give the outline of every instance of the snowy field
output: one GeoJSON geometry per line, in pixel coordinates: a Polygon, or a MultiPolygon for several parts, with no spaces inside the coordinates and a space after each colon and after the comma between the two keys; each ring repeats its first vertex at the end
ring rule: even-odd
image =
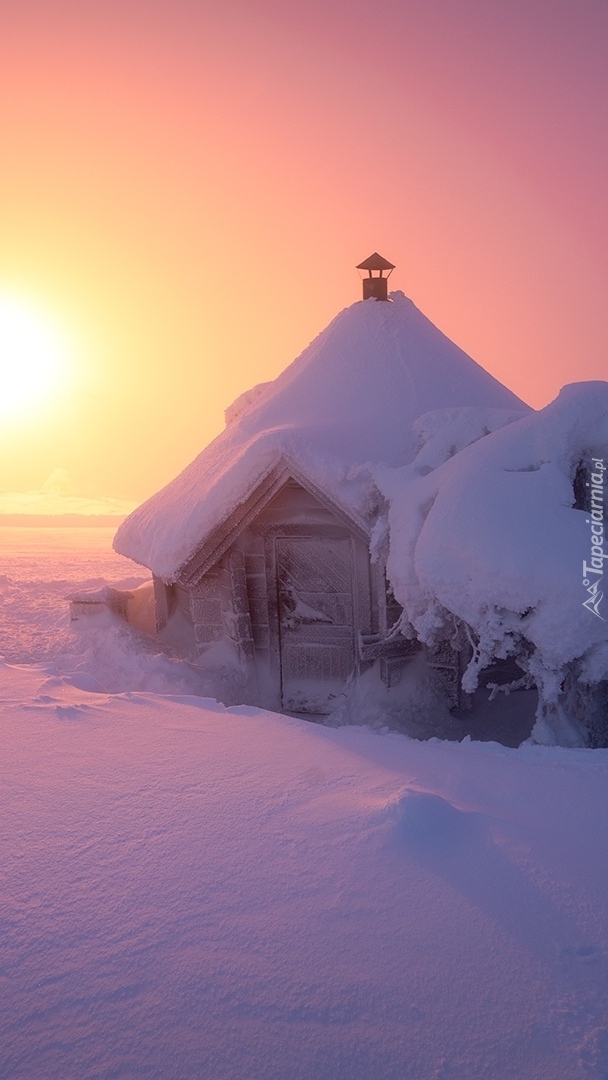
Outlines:
{"type": "Polygon", "coordinates": [[[97,590],[106,585],[129,590],[149,580],[149,572],[112,551],[112,539],[116,529],[107,527],[0,527],[0,653],[8,663],[44,664],[57,675],[66,676],[88,690],[125,691],[136,689],[158,692],[198,692],[204,683],[187,664],[165,652],[159,653],[160,646],[117,621],[97,626],[97,620],[70,625],[69,605],[66,596],[97,590]]]}
{"type": "Polygon", "coordinates": [[[0,1078],[12,1080],[484,1080],[602,1080],[608,1078],[608,751],[524,746],[516,751],[493,743],[417,742],[399,734],[358,728],[333,729],[244,707],[228,709],[199,695],[191,669],[126,628],[70,626],[64,596],[83,587],[135,587],[146,575],[110,550],[111,529],[0,529],[1,711],[2,716],[0,946],[0,1078]]]}
{"type": "Polygon", "coordinates": [[[127,589],[140,583],[148,576],[145,570],[138,574],[136,565],[112,551],[113,528],[64,528],[0,527],[0,611],[2,615],[2,652],[6,660],[19,663],[40,662],[59,658],[69,644],[65,637],[69,621],[68,605],[64,598],[78,589],[95,589],[110,581],[127,589]]]}

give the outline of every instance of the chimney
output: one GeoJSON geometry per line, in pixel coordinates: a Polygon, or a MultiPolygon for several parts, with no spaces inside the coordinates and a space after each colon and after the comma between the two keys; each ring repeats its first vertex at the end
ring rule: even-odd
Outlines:
{"type": "Polygon", "coordinates": [[[375,252],[355,268],[361,271],[368,271],[368,276],[362,278],[363,284],[363,300],[373,297],[377,300],[388,301],[387,280],[395,266],[375,252]]]}

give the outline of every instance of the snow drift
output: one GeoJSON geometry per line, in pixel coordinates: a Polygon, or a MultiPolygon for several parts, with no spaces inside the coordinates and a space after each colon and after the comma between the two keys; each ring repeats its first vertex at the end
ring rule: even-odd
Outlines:
{"type": "MultiPolygon", "coordinates": [[[[449,457],[449,448],[458,434],[428,418],[421,426],[429,437],[413,464],[400,469],[377,468],[373,475],[387,505],[385,521],[376,528],[376,549],[388,540],[387,572],[403,611],[401,631],[428,644],[455,637],[455,619],[468,630],[474,651],[465,679],[465,689],[474,690],[479,672],[494,658],[514,657],[539,690],[540,702],[534,737],[539,741],[584,745],[593,716],[593,701],[583,688],[608,680],[608,606],[592,611],[587,603],[590,583],[603,580],[600,568],[584,576],[592,558],[591,511],[574,508],[573,484],[580,463],[586,469],[587,485],[602,478],[608,459],[608,382],[567,385],[551,405],[489,434],[449,457]]],[[[463,414],[460,423],[460,442],[471,441],[471,416],[463,414]]]]}
{"type": "Polygon", "coordinates": [[[0,1015],[0,1073],[5,1080],[48,1080],[52,1078],[190,1080],[604,1080],[608,1066],[607,776],[608,751],[425,742],[353,728],[330,729],[247,707],[227,709],[198,697],[89,693],[41,670],[0,664],[0,708],[4,782],[0,787],[2,870],[0,965],[8,985],[0,1015]]]}

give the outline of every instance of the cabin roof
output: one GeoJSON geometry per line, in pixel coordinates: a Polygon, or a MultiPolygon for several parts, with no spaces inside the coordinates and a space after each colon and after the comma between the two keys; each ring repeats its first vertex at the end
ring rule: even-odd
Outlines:
{"type": "Polygon", "coordinates": [[[290,462],[305,483],[321,492],[354,521],[371,521],[373,486],[366,464],[404,465],[413,460],[417,447],[412,422],[430,410],[467,406],[523,411],[529,408],[447,338],[400,292],[391,294],[392,303],[358,302],[345,309],[277,379],[241,397],[227,415],[234,417],[225,429],[182,473],[130,515],[116,533],[114,548],[168,582],[176,580],[190,559],[283,462],[290,462]]]}

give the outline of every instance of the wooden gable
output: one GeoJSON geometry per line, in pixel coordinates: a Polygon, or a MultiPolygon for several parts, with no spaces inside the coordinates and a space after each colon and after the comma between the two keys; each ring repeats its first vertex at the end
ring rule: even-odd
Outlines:
{"type": "Polygon", "coordinates": [[[235,542],[239,536],[264,510],[283,488],[291,482],[300,486],[365,541],[369,542],[369,530],[365,522],[355,512],[349,513],[325,492],[313,483],[291,462],[281,459],[250,494],[240,504],[227,519],[220,523],[181,568],[177,579],[179,583],[189,586],[195,585],[222,557],[235,542]]]}

